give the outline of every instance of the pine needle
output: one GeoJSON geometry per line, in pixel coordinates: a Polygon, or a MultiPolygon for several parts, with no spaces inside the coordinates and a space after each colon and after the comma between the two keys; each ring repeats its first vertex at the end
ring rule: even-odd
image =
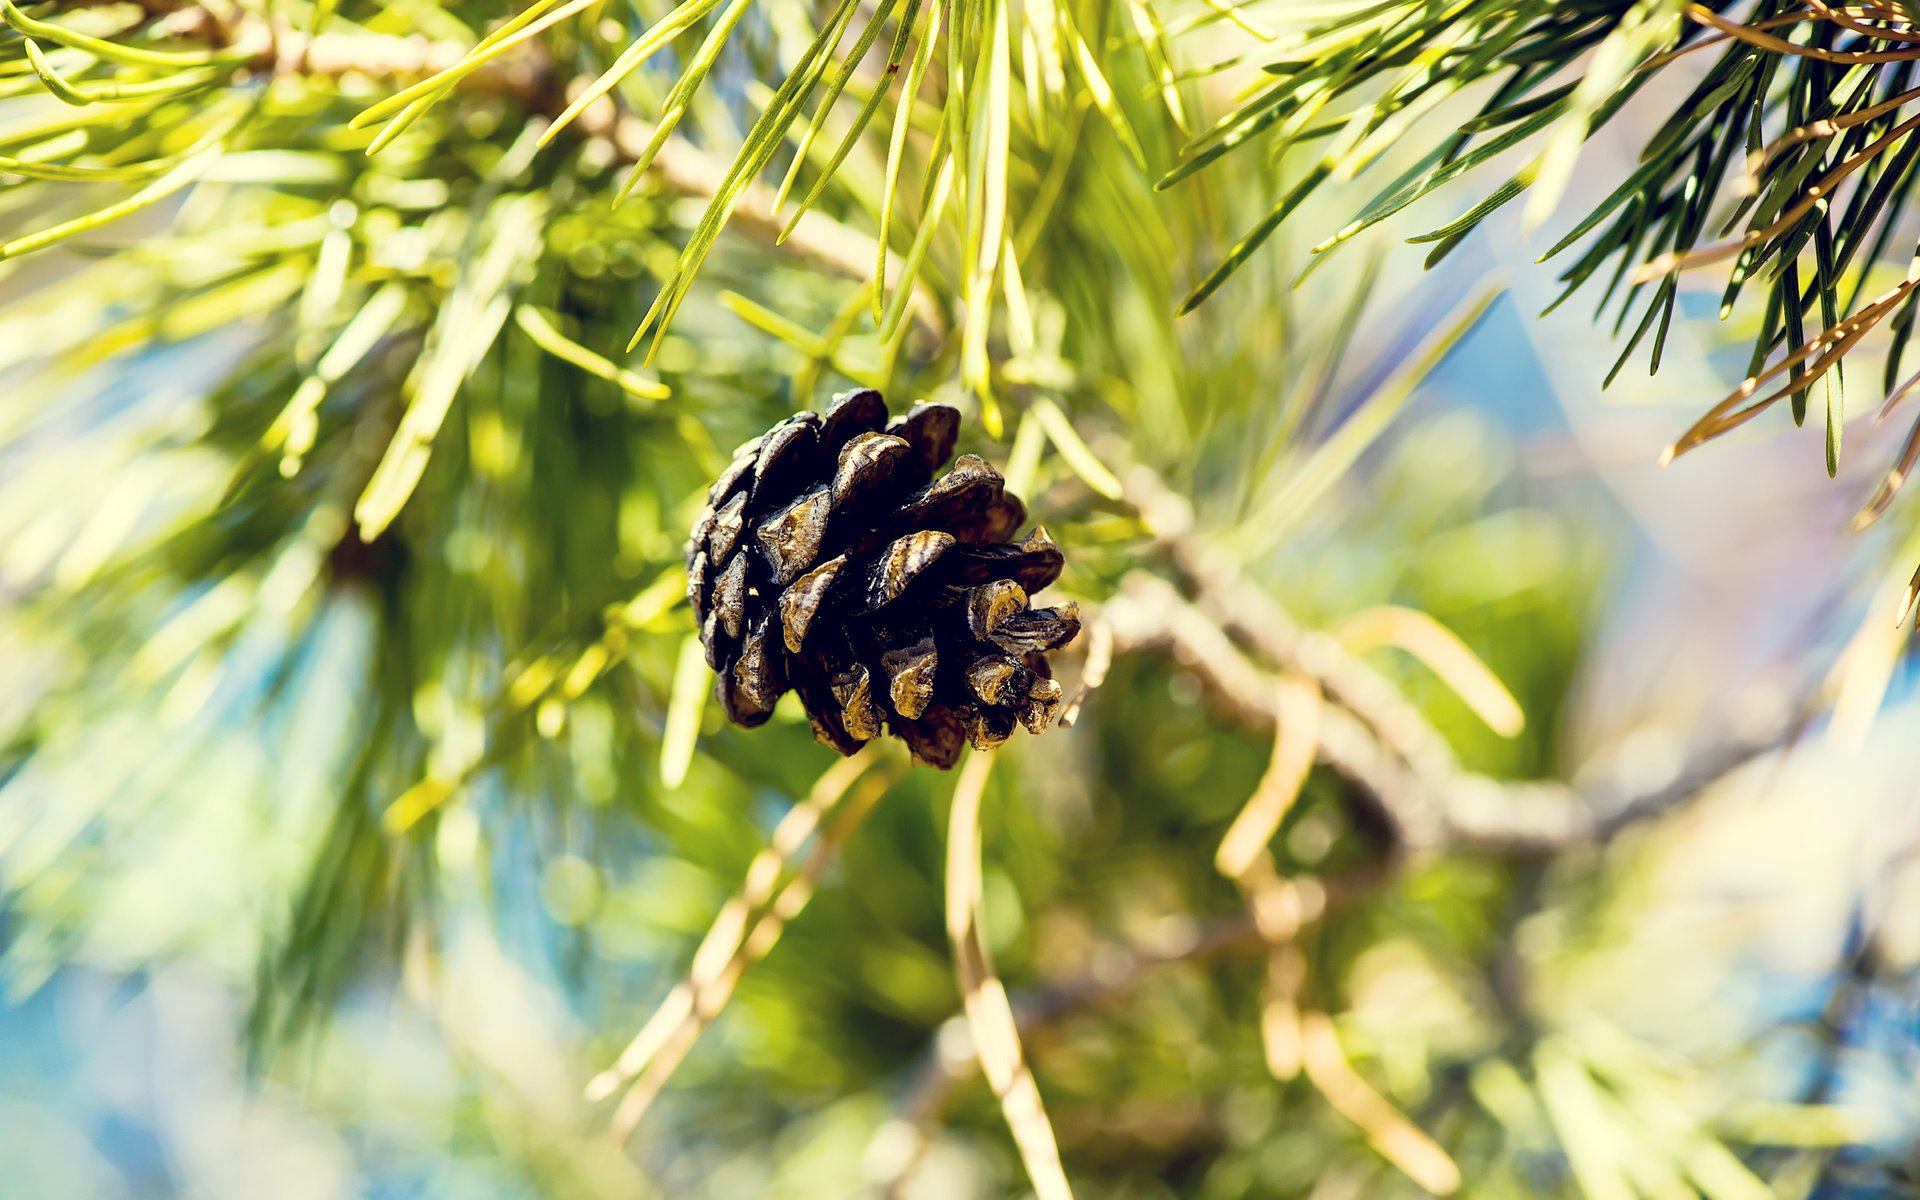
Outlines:
{"type": "Polygon", "coordinates": [[[1331,1019],[1323,1012],[1308,1012],[1301,1016],[1302,1064],[1308,1077],[1336,1111],[1359,1127],[1376,1150],[1417,1184],[1436,1195],[1448,1195],[1458,1189],[1462,1181],[1459,1169],[1443,1148],[1400,1113],[1351,1068],[1331,1019]]]}
{"type": "Polygon", "coordinates": [[[708,688],[706,664],[700,638],[697,632],[688,635],[682,640],[672,684],[661,742],[660,776],[663,787],[669,791],[677,790],[685,780],[696,746],[708,688]]]}
{"type": "Polygon", "coordinates": [[[1227,878],[1239,881],[1265,856],[1268,845],[1294,803],[1314,763],[1318,742],[1322,699],[1319,687],[1306,677],[1288,673],[1276,683],[1276,704],[1279,715],[1270,761],[1255,790],[1229,828],[1216,853],[1215,866],[1227,878]]]}
{"type": "Polygon", "coordinates": [[[1524,715],[1517,701],[1490,668],[1454,633],[1425,612],[1400,606],[1386,605],[1364,609],[1343,620],[1333,634],[1351,653],[1360,654],[1377,647],[1392,646],[1407,652],[1431,670],[1496,734],[1512,739],[1524,729],[1524,715]]]}
{"type": "Polygon", "coordinates": [[[946,871],[946,919],[966,1018],[976,1056],[1000,1106],[1038,1200],[1071,1200],[1071,1191],[1036,1082],[1025,1063],[1014,1016],[1004,987],[997,977],[980,930],[982,899],[980,820],[984,791],[994,759],[992,752],[973,751],[963,762],[950,808],[946,871]]]}
{"type": "Polygon", "coordinates": [[[587,1083],[585,1095],[592,1102],[628,1089],[612,1120],[613,1133],[622,1141],[630,1136],[701,1032],[721,1013],[746,969],[769,953],[788,923],[802,912],[831,858],[887,790],[887,776],[876,776],[857,789],[853,786],[877,759],[870,753],[837,762],[782,819],[767,845],[749,865],[741,890],[724,905],[696,951],[686,979],[675,987],[614,1063],[587,1083]],[[818,830],[819,838],[806,860],[795,859],[818,830]]]}

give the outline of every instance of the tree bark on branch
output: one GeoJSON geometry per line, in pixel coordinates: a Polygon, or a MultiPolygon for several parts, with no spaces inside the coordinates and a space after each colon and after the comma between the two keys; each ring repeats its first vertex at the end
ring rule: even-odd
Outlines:
{"type": "Polygon", "coordinates": [[[1726,732],[1681,765],[1654,772],[1628,750],[1596,765],[1575,785],[1552,781],[1502,781],[1462,769],[1439,733],[1390,683],[1325,632],[1303,629],[1276,599],[1246,581],[1239,568],[1198,533],[1190,505],[1150,471],[1137,467],[1126,476],[1127,495],[1191,600],[1169,581],[1141,570],[1129,575],[1103,611],[1117,653],[1162,652],[1194,672],[1212,701],[1249,728],[1271,731],[1279,720],[1277,670],[1297,671],[1318,683],[1328,699],[1319,739],[1319,760],[1348,780],[1394,832],[1404,851],[1417,854],[1451,849],[1536,856],[1612,836],[1630,825],[1669,811],[1712,781],[1793,739],[1809,719],[1804,709],[1786,705],[1726,732]]]}

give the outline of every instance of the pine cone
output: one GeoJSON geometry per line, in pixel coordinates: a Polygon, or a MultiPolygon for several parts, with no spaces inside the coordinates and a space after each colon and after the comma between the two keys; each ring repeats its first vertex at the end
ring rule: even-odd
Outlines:
{"type": "Polygon", "coordinates": [[[849,755],[887,729],[904,740],[918,760],[946,769],[956,763],[963,740],[983,749],[1004,743],[1018,723],[1039,734],[1059,712],[1063,690],[1051,676],[1045,653],[1077,636],[1077,606],[1031,609],[1028,597],[1057,579],[1063,554],[1042,527],[1011,543],[1027,512],[993,468],[979,457],[963,454],[937,482],[932,476],[952,453],[961,417],[949,405],[921,404],[889,423],[887,406],[877,391],[861,390],[839,396],[826,416],[808,412],[789,418],[741,449],[709,491],[709,503],[686,546],[690,597],[720,700],[731,722],[750,728],[764,722],[789,686],[798,692],[820,740],[849,755]]]}

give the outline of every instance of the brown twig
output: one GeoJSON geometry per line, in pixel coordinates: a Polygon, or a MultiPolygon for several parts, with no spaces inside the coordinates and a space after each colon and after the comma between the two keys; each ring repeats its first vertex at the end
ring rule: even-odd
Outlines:
{"type": "MultiPolygon", "coordinates": [[[[1271,731],[1281,719],[1275,676],[1246,657],[1221,626],[1159,578],[1138,571],[1127,578],[1102,613],[1112,627],[1118,652],[1165,652],[1196,674],[1212,699],[1243,724],[1271,731]]],[[[1445,804],[1436,793],[1442,785],[1460,791],[1477,783],[1453,769],[1450,755],[1438,762],[1428,757],[1418,768],[1388,748],[1378,732],[1343,704],[1328,704],[1321,715],[1316,757],[1349,781],[1391,829],[1397,843],[1414,852],[1436,849],[1450,839],[1445,804]]],[[[1545,807],[1535,810],[1536,821],[1546,818],[1536,831],[1512,830],[1513,837],[1548,836],[1556,845],[1570,839],[1576,814],[1569,798],[1561,795],[1549,818],[1545,807]]],[[[1319,672],[1304,672],[1320,681],[1330,701],[1342,698],[1319,672]]]]}
{"type": "MultiPolygon", "coordinates": [[[[1350,782],[1362,800],[1374,806],[1407,851],[1417,853],[1450,849],[1526,855],[1550,854],[1579,843],[1604,839],[1686,801],[1705,784],[1791,739],[1802,723],[1794,712],[1762,713],[1689,761],[1650,779],[1641,762],[1624,755],[1589,772],[1579,788],[1553,781],[1502,781],[1446,765],[1415,767],[1390,749],[1378,731],[1344,705],[1330,704],[1323,715],[1318,759],[1350,782]]],[[[1195,673],[1214,702],[1242,723],[1265,732],[1280,720],[1272,674],[1249,659],[1215,621],[1162,580],[1139,572],[1128,577],[1103,613],[1114,629],[1117,652],[1165,652],[1195,673]]]]}
{"type": "Polygon", "coordinates": [[[1809,716],[1804,706],[1780,704],[1755,712],[1685,762],[1653,772],[1629,753],[1617,754],[1584,772],[1578,788],[1554,781],[1505,782],[1462,770],[1444,739],[1398,689],[1328,634],[1301,627],[1278,600],[1246,580],[1235,562],[1199,534],[1190,503],[1149,470],[1138,466],[1126,473],[1127,496],[1180,580],[1195,596],[1190,602],[1166,581],[1137,571],[1102,614],[1114,627],[1117,652],[1150,649],[1170,654],[1193,670],[1216,702],[1253,729],[1269,730],[1279,718],[1273,704],[1273,672],[1292,671],[1315,681],[1330,702],[1321,733],[1320,760],[1351,781],[1411,852],[1451,848],[1525,854],[1550,853],[1580,842],[1606,838],[1682,803],[1708,782],[1795,738],[1809,716]],[[1242,644],[1266,660],[1264,665],[1247,656],[1242,644]]]}
{"type": "Polygon", "coordinates": [[[1139,466],[1127,473],[1126,494],[1182,582],[1192,589],[1213,624],[1253,646],[1265,659],[1312,678],[1330,699],[1370,726],[1379,739],[1416,771],[1443,772],[1452,770],[1454,756],[1444,740],[1392,684],[1348,652],[1330,634],[1303,629],[1274,598],[1246,581],[1238,564],[1199,535],[1191,505],[1150,470],[1139,466]]]}

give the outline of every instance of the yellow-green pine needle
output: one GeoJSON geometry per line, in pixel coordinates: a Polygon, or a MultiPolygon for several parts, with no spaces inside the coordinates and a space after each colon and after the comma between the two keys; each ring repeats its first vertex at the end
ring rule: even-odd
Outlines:
{"type": "Polygon", "coordinates": [[[707,669],[700,639],[697,633],[684,637],[678,654],[662,736],[660,770],[662,784],[668,791],[677,790],[686,778],[696,747],[707,694],[707,669]]]}
{"type": "Polygon", "coordinates": [[[515,324],[541,349],[599,378],[615,384],[631,395],[650,402],[668,398],[672,392],[665,385],[645,378],[600,355],[561,333],[541,311],[523,303],[514,310],[515,324]]]}

